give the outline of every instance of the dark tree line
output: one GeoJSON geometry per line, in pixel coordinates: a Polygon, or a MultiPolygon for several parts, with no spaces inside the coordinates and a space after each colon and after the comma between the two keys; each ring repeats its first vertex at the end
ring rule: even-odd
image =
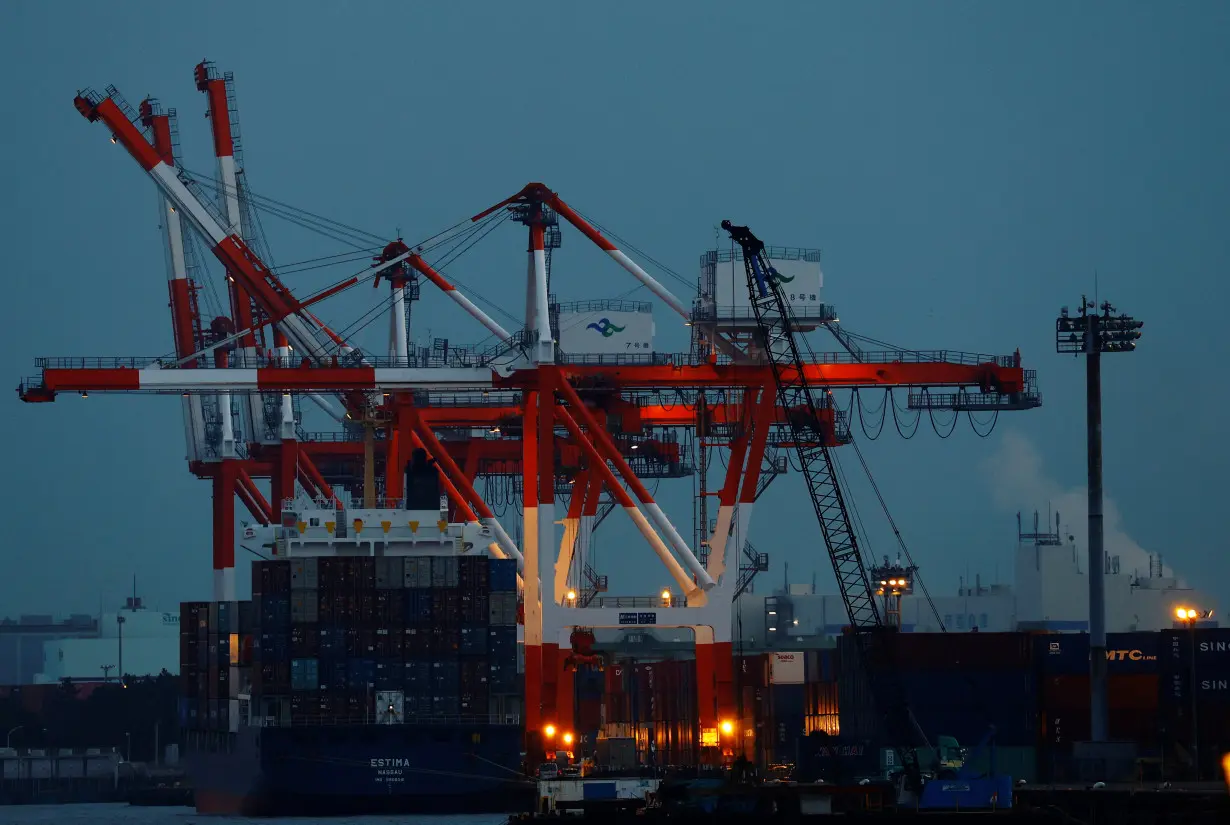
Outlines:
{"type": "Polygon", "coordinates": [[[66,681],[56,685],[36,685],[8,688],[6,697],[0,693],[0,748],[7,742],[14,748],[115,748],[127,756],[130,748],[132,761],[154,761],[156,736],[160,747],[179,742],[178,717],[179,679],[164,670],[156,677],[127,677],[123,680],[89,688],[66,681]]]}

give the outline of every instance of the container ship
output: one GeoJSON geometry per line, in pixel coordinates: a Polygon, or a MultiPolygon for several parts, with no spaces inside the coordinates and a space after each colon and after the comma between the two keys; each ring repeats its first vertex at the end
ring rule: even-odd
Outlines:
{"type": "Polygon", "coordinates": [[[475,551],[474,526],[447,523],[447,502],[439,503],[435,470],[407,471],[407,508],[359,508],[346,513],[300,505],[283,513],[286,525],[276,547],[279,558],[253,562],[251,601],[184,603],[181,610],[181,724],[186,765],[201,813],[268,815],[381,812],[505,812],[526,808],[534,795],[523,769],[522,689],[518,676],[517,561],[490,557],[484,546],[475,551]],[[312,528],[330,522],[327,539],[313,540],[312,528]],[[333,529],[343,519],[350,530],[333,529]]]}

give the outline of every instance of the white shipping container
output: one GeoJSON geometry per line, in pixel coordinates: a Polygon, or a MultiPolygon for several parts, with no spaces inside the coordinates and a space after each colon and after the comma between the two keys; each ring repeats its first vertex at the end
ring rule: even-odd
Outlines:
{"type": "Polygon", "coordinates": [[[6,757],[0,758],[0,763],[3,767],[3,778],[7,780],[19,778],[22,760],[16,757],[6,757]]]}
{"type": "Polygon", "coordinates": [[[375,714],[378,724],[402,724],[404,720],[404,693],[400,691],[377,691],[375,698],[375,714]]]}
{"type": "Polygon", "coordinates": [[[420,588],[424,589],[432,587],[432,557],[420,556],[422,557],[405,557],[405,565],[404,580],[406,588],[420,588]]]}
{"type": "Polygon", "coordinates": [[[53,773],[52,759],[45,757],[36,757],[27,760],[28,777],[35,779],[47,779],[52,777],[53,773]]]}
{"type": "Polygon", "coordinates": [[[297,558],[291,559],[291,585],[293,589],[315,590],[319,587],[318,559],[309,557],[310,558],[297,558]]]}
{"type": "Polygon", "coordinates": [[[376,589],[397,589],[404,586],[404,558],[399,556],[379,557],[375,558],[376,568],[376,589]]]}
{"type": "Polygon", "coordinates": [[[569,356],[630,354],[635,355],[653,354],[654,324],[649,304],[636,304],[628,302],[586,302],[561,306],[558,323],[559,348],[569,356]]]}
{"type": "Polygon", "coordinates": [[[771,664],[770,679],[773,684],[805,684],[805,657],[803,652],[775,652],[771,654],[770,666],[771,664]]]}

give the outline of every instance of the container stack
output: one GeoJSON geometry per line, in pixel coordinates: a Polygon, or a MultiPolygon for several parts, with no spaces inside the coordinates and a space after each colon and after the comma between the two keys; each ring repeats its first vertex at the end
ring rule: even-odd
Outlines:
{"type": "Polygon", "coordinates": [[[208,678],[209,612],[210,604],[206,602],[187,602],[181,604],[180,627],[180,675],[179,726],[185,730],[196,730],[201,728],[209,716],[209,683],[208,678]]]}
{"type": "Polygon", "coordinates": [[[187,729],[221,732],[234,732],[239,722],[239,699],[246,692],[249,676],[251,640],[249,623],[250,607],[246,602],[188,602],[181,604],[180,636],[181,689],[180,724],[187,729]]]}
{"type": "Polygon", "coordinates": [[[1158,720],[1165,737],[1190,753],[1199,753],[1199,762],[1191,766],[1191,774],[1198,767],[1202,778],[1216,778],[1222,755],[1230,752],[1230,628],[1164,631],[1158,645],[1160,693],[1158,720]]]}
{"type": "MultiPolygon", "coordinates": [[[[1039,721],[1037,675],[1034,668],[1034,635],[1014,633],[905,634],[897,635],[894,651],[898,674],[912,713],[922,731],[934,745],[940,737],[950,737],[971,751],[995,726],[997,765],[1014,776],[1031,782],[1036,776],[1039,721]]],[[[840,637],[835,658],[838,693],[839,731],[842,740],[874,743],[888,766],[893,757],[852,635],[840,637]]]]}
{"type": "Polygon", "coordinates": [[[515,562],[478,556],[328,557],[255,562],[253,568],[254,606],[259,619],[255,692],[264,700],[286,698],[289,710],[286,721],[293,725],[387,724],[487,718],[493,713],[519,719],[521,687],[517,675],[517,603],[515,562]]]}
{"type": "MultiPolygon", "coordinates": [[[[605,673],[606,693],[603,706],[596,712],[602,722],[599,738],[610,740],[634,740],[638,763],[663,766],[695,764],[698,757],[698,728],[696,666],[695,660],[667,660],[650,662],[619,662],[607,667],[605,673]]],[[[574,680],[578,690],[576,705],[579,723],[594,724],[593,697],[581,692],[581,688],[592,690],[593,677],[574,680]]]]}

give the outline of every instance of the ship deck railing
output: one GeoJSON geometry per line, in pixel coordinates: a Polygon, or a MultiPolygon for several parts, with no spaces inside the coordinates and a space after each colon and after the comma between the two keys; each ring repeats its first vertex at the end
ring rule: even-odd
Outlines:
{"type": "Polygon", "coordinates": [[[323,714],[292,715],[289,722],[281,722],[276,719],[268,718],[253,721],[255,725],[261,727],[315,727],[392,725],[403,724],[428,726],[471,725],[498,726],[516,726],[522,724],[520,717],[516,715],[469,714],[445,715],[406,715],[397,717],[393,720],[381,719],[369,713],[353,715],[323,714]]]}

